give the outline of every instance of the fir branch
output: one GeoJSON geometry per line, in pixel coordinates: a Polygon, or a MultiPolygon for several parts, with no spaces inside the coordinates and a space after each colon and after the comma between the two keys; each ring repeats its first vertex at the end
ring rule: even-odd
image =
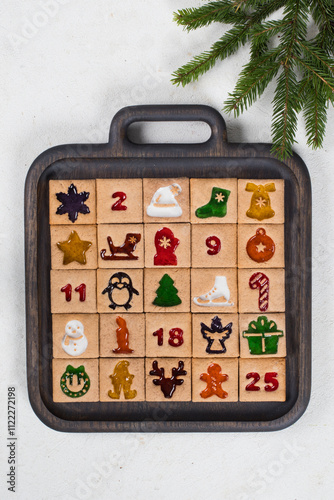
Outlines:
{"type": "Polygon", "coordinates": [[[281,159],[291,155],[296,133],[298,113],[303,112],[306,129],[307,143],[311,148],[321,147],[324,138],[329,104],[334,104],[334,6],[332,0],[222,0],[211,2],[198,8],[184,9],[175,14],[175,21],[189,31],[217,22],[233,25],[209,50],[197,56],[173,73],[173,83],[184,86],[196,80],[214,66],[217,61],[225,59],[248,42],[250,43],[250,60],[242,69],[234,89],[226,100],[224,110],[238,116],[252,105],[263,93],[272,80],[277,80],[273,101],[272,135],[273,139],[273,152],[281,159]],[[308,27],[311,15],[320,32],[312,39],[308,39],[308,27]],[[282,7],[284,8],[281,18],[268,21],[268,17],[282,7]]]}
{"type": "Polygon", "coordinates": [[[320,79],[325,85],[326,89],[331,93],[327,96],[330,98],[330,95],[334,93],[334,83],[333,79],[329,73],[327,74],[324,72],[310,61],[306,62],[306,61],[294,55],[295,62],[296,61],[302,70],[303,68],[307,74],[313,75],[316,79],[320,79]]]}
{"type": "Polygon", "coordinates": [[[272,152],[282,158],[286,158],[292,154],[292,146],[295,142],[295,135],[297,127],[297,114],[295,106],[294,97],[298,91],[296,75],[291,67],[285,66],[284,70],[277,80],[277,85],[273,101],[274,105],[273,114],[272,133],[273,143],[272,152]]]}
{"type": "Polygon", "coordinates": [[[206,26],[214,22],[223,22],[229,24],[246,22],[247,16],[242,11],[236,12],[229,0],[225,0],[221,1],[211,2],[199,8],[191,8],[179,10],[178,12],[174,13],[174,21],[179,25],[183,26],[188,31],[194,30],[201,27],[206,26]]]}
{"type": "Polygon", "coordinates": [[[301,46],[303,50],[306,55],[313,56],[311,57],[318,60],[318,61],[321,65],[329,70],[329,72],[334,73],[334,60],[329,57],[328,57],[327,53],[320,48],[306,41],[303,41],[297,40],[297,43],[301,46]]]}
{"type": "Polygon", "coordinates": [[[274,49],[265,56],[262,56],[252,60],[249,64],[245,65],[244,68],[240,74],[233,93],[229,94],[229,99],[226,100],[224,110],[229,113],[233,111],[235,116],[239,116],[243,111],[253,104],[256,99],[261,96],[271,81],[277,75],[282,63],[277,59],[281,49],[274,49]]]}
{"type": "Polygon", "coordinates": [[[334,5],[332,0],[311,0],[310,5],[310,10],[315,22],[319,29],[319,34],[315,38],[315,43],[326,51],[328,55],[333,54],[334,50],[334,5]]]}
{"type": "Polygon", "coordinates": [[[319,30],[324,29],[330,32],[332,31],[333,27],[334,10],[334,6],[332,0],[310,0],[310,8],[313,18],[319,29],[319,30]]]}
{"type": "Polygon", "coordinates": [[[252,30],[251,49],[251,60],[265,53],[268,48],[269,43],[272,38],[280,34],[284,26],[290,23],[281,20],[277,21],[271,21],[267,22],[254,26],[252,30]]]}
{"type": "Polygon", "coordinates": [[[246,43],[248,38],[246,26],[237,26],[228,31],[219,41],[212,45],[209,51],[204,52],[200,55],[196,56],[188,63],[177,70],[173,75],[172,82],[175,84],[184,86],[192,81],[198,80],[198,77],[202,75],[213,67],[218,59],[222,60],[236,52],[238,48],[246,43]]]}
{"type": "Polygon", "coordinates": [[[250,35],[248,32],[251,26],[255,25],[268,16],[272,11],[282,6],[284,0],[275,0],[271,2],[265,2],[263,6],[250,17],[246,23],[238,24],[230,30],[217,42],[211,46],[210,50],[194,57],[190,62],[183,66],[173,73],[172,83],[184,86],[191,82],[196,80],[214,66],[218,59],[223,60],[237,51],[239,47],[247,42],[250,35]]]}
{"type": "Polygon", "coordinates": [[[326,129],[328,104],[327,106],[326,98],[319,87],[314,87],[311,82],[308,82],[308,88],[305,93],[304,110],[303,114],[305,120],[307,140],[307,144],[314,149],[321,147],[324,139],[326,129]]]}

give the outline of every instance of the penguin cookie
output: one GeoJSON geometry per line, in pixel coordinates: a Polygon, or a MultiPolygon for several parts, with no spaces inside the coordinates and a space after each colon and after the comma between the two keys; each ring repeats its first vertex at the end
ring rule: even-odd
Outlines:
{"type": "Polygon", "coordinates": [[[84,334],[84,327],[82,323],[77,320],[71,320],[66,324],[65,331],[65,335],[62,341],[62,348],[68,355],[73,356],[80,356],[86,351],[88,344],[87,338],[84,334]]]}
{"type": "Polygon", "coordinates": [[[130,303],[134,294],[139,295],[139,292],[133,287],[131,279],[129,275],[123,272],[117,272],[110,277],[108,285],[102,292],[102,294],[108,293],[108,297],[111,303],[109,307],[114,310],[117,307],[123,307],[127,310],[133,306],[130,303]]]}

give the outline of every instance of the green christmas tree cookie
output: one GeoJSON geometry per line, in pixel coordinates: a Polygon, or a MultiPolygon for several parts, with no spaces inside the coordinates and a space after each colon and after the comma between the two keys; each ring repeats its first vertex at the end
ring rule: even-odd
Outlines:
{"type": "Polygon", "coordinates": [[[227,212],[227,201],[230,194],[230,190],[222,189],[217,187],[213,187],[210,200],[207,204],[200,207],[195,211],[195,215],[199,218],[220,217],[224,217],[227,212]]]}
{"type": "Polygon", "coordinates": [[[164,274],[159,283],[159,287],[156,291],[157,295],[152,304],[162,307],[170,307],[175,306],[181,304],[181,300],[178,296],[178,290],[174,286],[174,282],[168,274],[164,274]]]}

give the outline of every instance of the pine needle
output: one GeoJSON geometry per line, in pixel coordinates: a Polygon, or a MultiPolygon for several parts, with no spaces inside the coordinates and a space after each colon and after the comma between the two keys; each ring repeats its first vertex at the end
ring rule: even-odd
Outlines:
{"type": "Polygon", "coordinates": [[[197,56],[174,72],[172,80],[174,84],[184,86],[196,80],[210,69],[218,62],[226,59],[244,45],[250,44],[250,61],[242,67],[235,87],[224,104],[224,110],[238,116],[260,98],[271,81],[276,80],[276,88],[273,98],[272,134],[273,146],[272,151],[279,159],[284,159],[292,155],[292,147],[296,140],[298,114],[302,113],[305,123],[307,144],[314,149],[322,146],[325,135],[328,107],[334,104],[334,5],[332,0],[223,0],[210,2],[200,7],[184,9],[174,13],[174,20],[186,30],[190,31],[216,23],[232,26],[224,35],[207,50],[197,56]],[[319,31],[312,39],[308,38],[308,27],[313,21],[319,31]],[[275,13],[282,7],[284,12],[280,19],[268,20],[269,16],[275,13]]]}

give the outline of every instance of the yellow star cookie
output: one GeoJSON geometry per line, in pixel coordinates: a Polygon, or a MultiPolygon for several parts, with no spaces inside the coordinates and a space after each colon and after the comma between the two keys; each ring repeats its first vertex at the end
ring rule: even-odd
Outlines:
{"type": "Polygon", "coordinates": [[[75,261],[81,264],[86,264],[86,251],[91,247],[92,243],[88,241],[81,240],[77,232],[73,230],[70,235],[67,241],[59,242],[57,244],[58,248],[63,252],[64,252],[63,265],[66,265],[70,263],[75,261]]]}

